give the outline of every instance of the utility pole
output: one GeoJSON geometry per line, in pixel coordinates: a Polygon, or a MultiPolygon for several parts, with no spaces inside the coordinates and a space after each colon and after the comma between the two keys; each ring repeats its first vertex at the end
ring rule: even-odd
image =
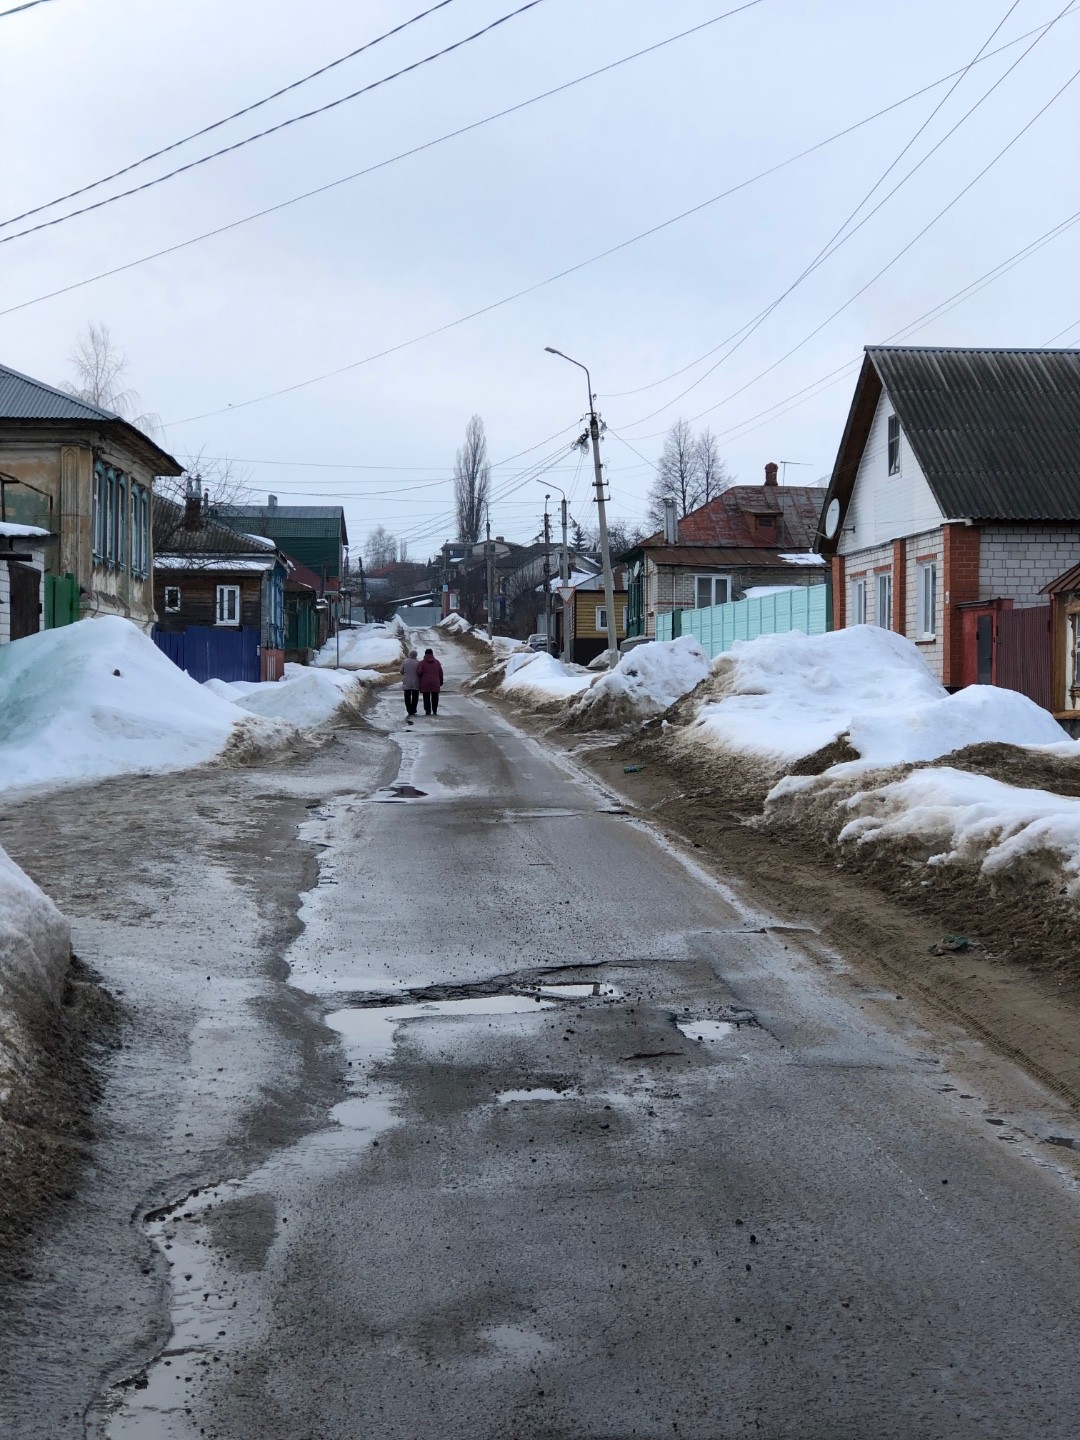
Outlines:
{"type": "Polygon", "coordinates": [[[486,569],[487,614],[489,639],[494,640],[494,555],[491,538],[490,506],[488,506],[486,528],[485,557],[486,569]]]}
{"type": "Polygon", "coordinates": [[[589,426],[588,433],[592,450],[599,533],[604,582],[606,625],[608,642],[609,668],[617,664],[618,652],[616,621],[614,607],[614,587],[607,527],[605,501],[599,443],[599,421],[595,408],[590,375],[586,366],[552,347],[545,347],[546,351],[567,360],[585,371],[589,394],[589,426]]]}
{"type": "MultiPolygon", "coordinates": [[[[560,563],[560,576],[561,586],[565,589],[569,587],[568,509],[568,502],[564,493],[561,502],[561,518],[562,540],[560,563]]],[[[565,664],[570,662],[570,629],[569,620],[574,608],[564,600],[562,606],[563,625],[562,646],[562,659],[565,664]]]]}
{"type": "Polygon", "coordinates": [[[550,548],[550,517],[548,511],[548,503],[551,495],[545,495],[545,509],[543,517],[543,528],[544,552],[543,575],[545,628],[544,632],[546,647],[549,654],[553,653],[551,644],[552,636],[551,632],[552,622],[550,548]]]}

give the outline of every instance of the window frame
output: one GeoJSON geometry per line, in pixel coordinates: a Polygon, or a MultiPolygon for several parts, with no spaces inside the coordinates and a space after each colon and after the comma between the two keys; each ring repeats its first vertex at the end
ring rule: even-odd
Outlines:
{"type": "Polygon", "coordinates": [[[242,615],[242,607],[241,588],[239,584],[218,584],[216,588],[215,615],[215,627],[241,629],[242,615]],[[229,594],[235,595],[235,619],[223,618],[223,597],[229,594]]]}
{"type": "Polygon", "coordinates": [[[900,427],[897,414],[893,413],[889,415],[887,422],[887,473],[891,476],[900,474],[900,427]]]}
{"type": "Polygon", "coordinates": [[[182,594],[181,587],[176,585],[166,585],[164,589],[163,606],[164,613],[171,614],[180,613],[182,606],[182,594]],[[170,595],[175,595],[175,604],[170,604],[170,595]]]}
{"type": "Polygon", "coordinates": [[[694,591],[695,609],[712,608],[717,605],[730,603],[732,591],[731,578],[728,574],[720,575],[711,573],[694,574],[694,591]],[[702,606],[697,603],[700,597],[699,588],[702,582],[708,584],[712,598],[708,606],[702,606]],[[716,589],[718,584],[722,585],[725,598],[721,600],[716,599],[716,589]]]}
{"type": "Polygon", "coordinates": [[[867,582],[865,576],[852,580],[852,608],[853,624],[858,625],[867,624],[867,582]]]}
{"type": "Polygon", "coordinates": [[[607,627],[606,606],[597,606],[595,609],[595,630],[601,633],[606,633],[607,627]]]}
{"type": "Polygon", "coordinates": [[[920,562],[916,567],[917,589],[916,626],[918,634],[916,638],[926,641],[936,640],[937,636],[936,622],[937,600],[937,561],[920,562]],[[926,592],[929,583],[929,597],[926,592]]]}
{"type": "Polygon", "coordinates": [[[875,577],[875,623],[878,628],[893,630],[892,614],[893,578],[891,570],[879,572],[875,577]]]}

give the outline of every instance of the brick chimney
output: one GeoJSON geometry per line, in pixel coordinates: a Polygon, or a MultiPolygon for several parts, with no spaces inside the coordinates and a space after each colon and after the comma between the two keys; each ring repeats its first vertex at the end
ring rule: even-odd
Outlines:
{"type": "Polygon", "coordinates": [[[775,462],[768,462],[765,466],[765,486],[777,486],[778,482],[778,464],[775,462]]]}
{"type": "Polygon", "coordinates": [[[186,490],[182,528],[187,531],[196,531],[202,527],[203,519],[203,506],[200,477],[194,476],[188,479],[186,490]]]}

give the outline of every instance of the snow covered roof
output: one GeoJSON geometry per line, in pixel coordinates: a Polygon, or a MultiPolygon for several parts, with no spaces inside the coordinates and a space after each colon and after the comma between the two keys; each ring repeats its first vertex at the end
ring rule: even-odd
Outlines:
{"type": "Polygon", "coordinates": [[[240,573],[267,572],[273,569],[276,563],[276,556],[256,557],[221,554],[184,554],[180,555],[156,555],[154,561],[154,571],[211,571],[225,573],[240,573]]]}
{"type": "Polygon", "coordinates": [[[3,521],[0,525],[0,537],[9,538],[47,538],[51,535],[48,530],[35,526],[3,521]]]}

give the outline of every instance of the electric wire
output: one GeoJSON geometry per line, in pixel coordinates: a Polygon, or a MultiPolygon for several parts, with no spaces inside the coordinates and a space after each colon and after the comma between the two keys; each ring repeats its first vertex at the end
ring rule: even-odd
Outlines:
{"type": "MultiPolygon", "coordinates": [[[[879,180],[826,245],[794,281],[741,332],[737,332],[739,337],[714,364],[710,366],[690,384],[671,399],[631,424],[644,423],[677,403],[700,385],[735,353],[736,353],[783,301],[789,295],[815,270],[833,255],[857,233],[947,141],[990,96],[1045,37],[1049,31],[1075,4],[1077,0],[1070,0],[1051,22],[1013,62],[984,93],[950,128],[893,188],[841,239],[838,238],[854,216],[876,190],[906,151],[957,87],[979,57],[1015,8],[1019,0],[1015,0],[1009,10],[969,64],[955,82],[931,115],[908,144],[904,148],[879,180]]],[[[864,289],[873,284],[882,275],[948,211],[987,171],[983,170],[975,178],[947,207],[936,216],[924,230],[881,271],[868,284],[864,289]]],[[[986,169],[990,168],[1030,126],[1034,119],[991,163],[986,169]]],[[[864,291],[860,289],[848,305],[864,291]]],[[[834,318],[846,307],[842,307],[830,319],[834,318]]],[[[709,354],[715,353],[715,349],[721,347],[715,347],[709,354]]]]}
{"type": "Polygon", "coordinates": [[[49,3],[49,0],[24,0],[24,3],[15,6],[6,10],[0,11],[0,19],[35,7],[37,5],[45,3],[49,3]]]}
{"type": "MultiPolygon", "coordinates": [[[[466,134],[646,56],[752,7],[762,0],[750,0],[743,4],[548,90],[354,172],[275,204],[156,251],[0,310],[2,317],[125,272],[223,234],[344,185],[466,134]]],[[[868,123],[896,106],[890,106],[858,124],[868,123]]],[[[895,104],[900,105],[934,87],[930,86],[895,104]]],[[[844,131],[821,144],[826,144],[850,132],[844,131]]],[[[774,170],[803,156],[795,155],[774,170]]],[[[752,179],[764,178],[772,169],[752,179]]]]}
{"type": "MultiPolygon", "coordinates": [[[[653,389],[685,373],[731,343],[732,347],[716,365],[726,362],[797,287],[849,240],[892,198],[990,95],[1077,1],[1070,0],[1063,10],[950,130],[929,150],[907,174],[846,236],[844,232],[949,100],[1020,3],[1020,0],[1012,0],[1008,10],[966,66],[956,74],[952,84],[884,171],[825,244],[789,286],[772,302],[735,332],[680,368],[645,385],[621,392],[607,392],[602,399],[623,398],[653,389]]],[[[713,365],[694,384],[699,384],[718,367],[713,365]]],[[[669,403],[673,404],[695,386],[690,386],[669,403]]]]}
{"type": "MultiPolygon", "coordinates": [[[[357,369],[440,335],[465,323],[501,308],[604,259],[689,217],[769,176],[953,78],[957,72],[950,73],[859,121],[712,197],[594,255],[540,280],[434,328],[339,367],[250,398],[169,422],[172,426],[192,423],[277,398],[357,369]]],[[[36,302],[32,301],[0,311],[0,317],[36,302]]],[[[983,57],[986,61],[1000,50],[983,57]]],[[[1019,41],[999,48],[1004,50],[1019,41]]]]}
{"type": "MultiPolygon", "coordinates": [[[[885,274],[993,168],[1070,87],[1080,76],[1079,68],[1069,78],[975,176],[880,269],[840,306],[780,357],[730,395],[689,418],[692,422],[710,413],[750,387],[797,352],[852,304],[885,274]]],[[[627,429],[645,422],[669,406],[663,406],[658,410],[630,422],[622,422],[622,428],[627,429]]],[[[638,439],[646,439],[665,432],[654,432],[650,435],[634,437],[638,439]]]]}
{"type": "Polygon", "coordinates": [[[0,228],[4,228],[87,193],[220,128],[264,106],[355,58],[454,2],[456,0],[438,0],[438,2],[373,39],[295,81],[244,107],[171,143],[151,152],[103,177],[11,217],[0,221],[0,228]]]}
{"type": "MultiPolygon", "coordinates": [[[[469,35],[398,70],[333,101],[287,119],[145,182],[64,214],[0,237],[0,245],[55,227],[84,214],[99,210],[120,200],[155,187],[167,181],[278,132],[363,96],[450,54],[475,41],[544,2],[544,0],[526,0],[523,4],[469,35]]],[[[762,0],[751,0],[752,4],[762,0]]]]}

